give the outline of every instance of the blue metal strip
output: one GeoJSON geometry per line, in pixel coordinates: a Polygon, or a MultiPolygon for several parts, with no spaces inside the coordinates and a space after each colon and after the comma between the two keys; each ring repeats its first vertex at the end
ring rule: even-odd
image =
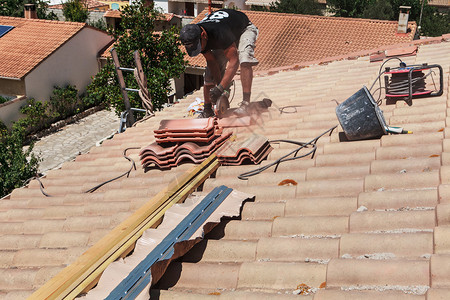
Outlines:
{"type": "Polygon", "coordinates": [[[168,259],[174,254],[174,244],[189,239],[200,227],[225,199],[231,193],[232,189],[222,185],[217,187],[206,196],[161,242],[150,252],[144,260],[140,262],[138,266],[110,293],[106,299],[110,300],[123,299],[135,299],[150,282],[150,269],[153,264],[160,260],[168,259]]]}

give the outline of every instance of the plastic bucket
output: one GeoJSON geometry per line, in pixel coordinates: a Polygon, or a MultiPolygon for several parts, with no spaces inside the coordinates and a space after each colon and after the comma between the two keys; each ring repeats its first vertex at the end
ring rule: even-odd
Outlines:
{"type": "Polygon", "coordinates": [[[378,138],[387,133],[386,130],[386,123],[382,112],[374,100],[367,88],[363,86],[364,87],[336,107],[336,114],[341,125],[348,140],[360,140],[365,139],[378,138]]]}

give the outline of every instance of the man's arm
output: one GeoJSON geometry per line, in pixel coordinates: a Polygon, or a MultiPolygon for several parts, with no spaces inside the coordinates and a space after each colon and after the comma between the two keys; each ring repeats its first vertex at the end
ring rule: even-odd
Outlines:
{"type": "Polygon", "coordinates": [[[220,83],[224,88],[227,88],[230,84],[238,69],[239,65],[239,59],[236,44],[233,42],[228,48],[224,50],[224,54],[228,60],[228,64],[224,75],[220,83]]]}
{"type": "Polygon", "coordinates": [[[214,56],[210,51],[203,54],[207,62],[207,65],[210,70],[215,82],[214,82],[217,86],[219,83],[225,88],[227,88],[233,79],[238,69],[239,65],[239,61],[237,49],[235,43],[232,43],[228,48],[224,50],[224,54],[228,61],[227,67],[224,76],[220,81],[221,74],[219,65],[214,56]]]}
{"type": "Polygon", "coordinates": [[[220,83],[221,79],[221,74],[219,65],[215,57],[212,53],[213,52],[209,51],[204,53],[203,54],[207,62],[207,66],[210,71],[212,76],[213,76],[214,81],[214,85],[218,85],[220,83]]]}

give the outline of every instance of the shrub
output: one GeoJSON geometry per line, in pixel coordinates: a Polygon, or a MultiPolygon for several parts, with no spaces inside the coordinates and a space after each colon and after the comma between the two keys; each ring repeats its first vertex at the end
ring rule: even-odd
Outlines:
{"type": "Polygon", "coordinates": [[[33,145],[30,145],[27,150],[24,150],[25,130],[20,124],[16,123],[11,131],[9,131],[4,127],[0,129],[0,197],[3,197],[11,192],[15,188],[23,186],[26,181],[37,173],[39,163],[39,159],[32,153],[33,145]]]}
{"type": "Polygon", "coordinates": [[[49,109],[49,102],[43,102],[37,101],[32,98],[27,100],[27,104],[20,108],[20,112],[27,116],[21,119],[17,122],[17,126],[21,126],[23,128],[29,133],[37,131],[48,127],[51,123],[51,119],[48,111],[49,109]]]}
{"type": "MultiPolygon", "coordinates": [[[[115,72],[115,68],[112,62],[108,60],[108,63],[99,71],[95,77],[93,77],[92,82],[88,85],[85,96],[83,99],[83,105],[87,107],[102,105],[109,107],[120,107],[118,103],[123,102],[120,89],[115,72]]],[[[122,111],[118,108],[119,113],[122,111]]]]}
{"type": "Polygon", "coordinates": [[[54,87],[53,94],[50,98],[49,103],[50,112],[52,117],[58,120],[63,119],[67,117],[75,114],[79,112],[80,108],[79,106],[78,91],[75,86],[68,85],[63,88],[56,86],[54,87]]]}
{"type": "Polygon", "coordinates": [[[89,12],[84,2],[80,0],[69,0],[63,4],[63,14],[67,21],[78,22],[80,22],[85,23],[89,16],[89,12]]]}
{"type": "Polygon", "coordinates": [[[1,96],[0,97],[0,104],[8,102],[10,100],[8,98],[1,96]]]}

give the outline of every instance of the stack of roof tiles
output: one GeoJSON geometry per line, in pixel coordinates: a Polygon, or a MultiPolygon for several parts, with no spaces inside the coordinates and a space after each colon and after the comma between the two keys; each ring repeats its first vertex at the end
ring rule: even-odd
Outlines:
{"type": "Polygon", "coordinates": [[[210,118],[206,119],[182,119],[162,120],[159,129],[154,130],[156,141],[141,150],[140,154],[141,162],[144,168],[148,169],[153,168],[165,169],[174,167],[186,161],[190,161],[196,163],[200,163],[213,153],[218,148],[231,136],[232,132],[225,132],[222,128],[218,126],[216,118],[210,118]]]}
{"type": "Polygon", "coordinates": [[[267,138],[263,136],[255,134],[250,137],[246,140],[242,142],[235,143],[231,141],[226,141],[224,145],[217,151],[217,156],[223,165],[240,165],[247,161],[255,164],[259,164],[273,149],[270,144],[267,138]]]}

